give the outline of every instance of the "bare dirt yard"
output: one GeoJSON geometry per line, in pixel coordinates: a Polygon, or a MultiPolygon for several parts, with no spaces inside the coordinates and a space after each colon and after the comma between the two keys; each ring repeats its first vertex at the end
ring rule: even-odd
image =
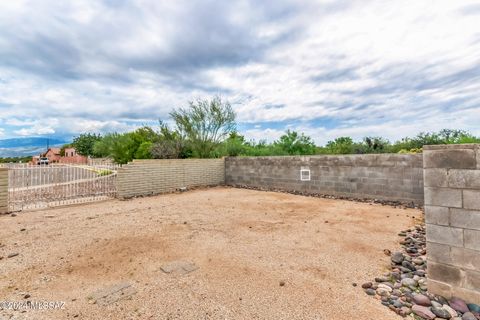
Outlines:
{"type": "Polygon", "coordinates": [[[420,210],[396,208],[372,204],[298,196],[288,194],[220,187],[123,201],[115,200],[39,211],[23,212],[15,216],[0,216],[0,300],[15,302],[63,301],[62,309],[48,310],[22,309],[18,311],[0,310],[0,318],[13,319],[373,319],[402,319],[364,293],[360,285],[385,272],[390,260],[382,250],[398,248],[398,232],[413,225],[421,214],[420,210]]]}

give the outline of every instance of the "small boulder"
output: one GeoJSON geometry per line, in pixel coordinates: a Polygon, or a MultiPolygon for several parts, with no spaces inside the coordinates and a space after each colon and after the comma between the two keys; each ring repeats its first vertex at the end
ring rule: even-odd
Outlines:
{"type": "Polygon", "coordinates": [[[374,296],[376,293],[376,291],[374,289],[368,288],[369,289],[365,289],[365,293],[368,295],[374,296]]]}
{"type": "Polygon", "coordinates": [[[480,313],[480,305],[472,303],[468,303],[470,304],[467,304],[467,306],[471,312],[478,313],[480,313]]]}
{"type": "Polygon", "coordinates": [[[447,311],[448,311],[451,316],[451,318],[454,318],[458,316],[457,311],[456,311],[448,305],[446,304],[445,303],[442,307],[442,309],[446,310],[447,311]]]}
{"type": "Polygon", "coordinates": [[[391,261],[395,263],[396,264],[401,264],[404,259],[404,256],[402,252],[396,252],[391,255],[391,261]]]}
{"type": "Polygon", "coordinates": [[[391,292],[394,290],[391,287],[383,283],[379,283],[381,284],[378,284],[378,289],[382,288],[383,289],[384,289],[389,292],[391,292]]]}
{"type": "Polygon", "coordinates": [[[463,314],[462,319],[463,320],[477,320],[477,319],[474,314],[470,312],[467,312],[463,314]]]}
{"type": "Polygon", "coordinates": [[[430,299],[426,296],[422,294],[415,294],[412,299],[415,304],[428,307],[429,306],[431,306],[431,302],[430,299]]]}
{"type": "Polygon", "coordinates": [[[405,260],[405,261],[402,262],[402,266],[412,271],[416,271],[416,267],[410,262],[405,260]]]}
{"type": "Polygon", "coordinates": [[[418,305],[413,305],[412,310],[414,314],[424,319],[426,319],[430,320],[435,319],[436,315],[432,313],[428,307],[426,307],[418,305]]]}
{"type": "Polygon", "coordinates": [[[464,300],[461,299],[457,297],[452,297],[449,302],[449,305],[455,310],[462,313],[466,313],[469,312],[469,309],[464,300]]]}
{"type": "Polygon", "coordinates": [[[376,289],[376,293],[380,296],[389,296],[391,291],[391,288],[390,291],[388,289],[379,287],[379,288],[376,289]]]}
{"type": "Polygon", "coordinates": [[[405,317],[409,314],[411,313],[411,309],[405,306],[403,307],[401,307],[398,313],[400,316],[405,317]]]}
{"type": "Polygon", "coordinates": [[[436,315],[438,317],[442,319],[449,319],[452,317],[450,313],[446,310],[440,307],[441,308],[436,307],[432,307],[431,309],[432,313],[436,315]]]}
{"type": "Polygon", "coordinates": [[[415,287],[417,285],[417,281],[411,278],[405,278],[401,280],[401,284],[406,287],[415,287]]]}

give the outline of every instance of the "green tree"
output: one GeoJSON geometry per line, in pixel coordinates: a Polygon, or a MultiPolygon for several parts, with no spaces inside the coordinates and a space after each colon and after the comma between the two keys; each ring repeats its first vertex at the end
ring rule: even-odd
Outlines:
{"type": "Polygon", "coordinates": [[[125,164],[133,160],[135,154],[137,150],[136,141],[132,137],[131,133],[124,133],[122,134],[118,134],[112,142],[109,156],[117,163],[121,164],[125,164]]]}
{"type": "Polygon", "coordinates": [[[151,159],[152,157],[151,149],[153,145],[153,142],[149,141],[143,141],[138,147],[134,155],[134,158],[137,159],[151,159]]]}
{"type": "Polygon", "coordinates": [[[287,130],[285,134],[281,136],[278,140],[274,142],[274,147],[278,148],[283,154],[294,155],[302,155],[315,154],[316,147],[314,143],[311,138],[303,133],[299,134],[295,131],[287,130]]]}
{"type": "Polygon", "coordinates": [[[111,157],[113,144],[116,139],[118,138],[119,134],[117,133],[108,133],[103,136],[101,140],[95,142],[93,149],[93,153],[95,157],[111,157]]]}
{"type": "Polygon", "coordinates": [[[94,155],[100,157],[111,157],[115,162],[124,164],[135,159],[148,159],[152,158],[151,148],[155,142],[159,140],[159,134],[150,127],[144,126],[131,132],[123,133],[113,133],[107,134],[100,140],[95,143],[93,149],[94,155]]]}
{"type": "Polygon", "coordinates": [[[0,157],[0,163],[27,163],[32,160],[32,157],[30,156],[23,156],[25,157],[19,156],[21,157],[0,157]]]}
{"type": "Polygon", "coordinates": [[[349,154],[353,153],[354,149],[354,143],[351,137],[339,137],[334,140],[327,143],[326,148],[327,152],[331,154],[349,154]]]}
{"type": "Polygon", "coordinates": [[[235,119],[235,113],[229,102],[222,101],[220,97],[216,96],[211,100],[198,100],[195,102],[190,102],[188,108],[181,108],[170,113],[170,114],[176,125],[178,132],[188,140],[194,156],[204,158],[211,157],[214,150],[218,145],[222,141],[232,132],[234,131],[236,126],[235,119]]]}
{"type": "Polygon", "coordinates": [[[390,146],[390,142],[386,139],[381,137],[365,137],[361,143],[355,144],[354,149],[354,153],[360,154],[373,153],[384,153],[388,152],[390,146]]]}
{"type": "Polygon", "coordinates": [[[151,148],[151,153],[153,158],[160,159],[167,159],[186,158],[191,156],[191,152],[187,146],[187,144],[185,140],[177,130],[170,129],[168,125],[160,120],[159,124],[160,126],[159,137],[158,141],[153,144],[151,148]]]}
{"type": "Polygon", "coordinates": [[[94,145],[96,142],[101,140],[101,134],[83,133],[73,139],[72,145],[75,149],[78,154],[85,156],[93,156],[94,154],[94,145]]]}
{"type": "Polygon", "coordinates": [[[230,133],[229,137],[225,140],[224,145],[224,150],[225,148],[224,154],[230,156],[238,156],[244,154],[245,154],[247,148],[246,143],[244,136],[240,135],[235,131],[230,133]]]}

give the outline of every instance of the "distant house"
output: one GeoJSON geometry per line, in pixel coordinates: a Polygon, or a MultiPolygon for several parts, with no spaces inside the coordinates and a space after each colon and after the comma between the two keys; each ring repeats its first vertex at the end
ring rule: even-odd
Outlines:
{"type": "Polygon", "coordinates": [[[75,148],[71,147],[68,148],[65,148],[65,153],[63,154],[65,155],[60,158],[60,163],[80,164],[87,164],[88,159],[84,156],[77,154],[75,148]]]}
{"type": "Polygon", "coordinates": [[[69,147],[71,148],[65,148],[65,152],[64,157],[72,157],[77,156],[77,154],[75,148],[69,147]]]}
{"type": "Polygon", "coordinates": [[[50,148],[44,153],[39,156],[33,156],[32,161],[33,164],[37,164],[40,157],[44,157],[48,158],[49,165],[54,163],[75,164],[87,164],[88,158],[84,156],[77,154],[75,148],[70,147],[65,149],[63,157],[61,154],[61,148],[50,148]]]}
{"type": "Polygon", "coordinates": [[[49,163],[59,163],[60,161],[61,156],[60,153],[61,149],[59,148],[49,148],[45,154],[44,153],[43,157],[47,157],[49,161],[49,163]]]}

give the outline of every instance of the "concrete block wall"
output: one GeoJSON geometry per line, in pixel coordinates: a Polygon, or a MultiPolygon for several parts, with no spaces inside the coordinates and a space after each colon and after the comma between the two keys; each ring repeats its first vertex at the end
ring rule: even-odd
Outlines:
{"type": "Polygon", "coordinates": [[[362,155],[281,156],[273,157],[232,157],[226,158],[226,184],[234,186],[246,186],[274,190],[297,191],[312,194],[320,194],[399,201],[412,202],[419,204],[423,204],[423,171],[421,154],[370,154],[362,155]],[[301,181],[300,176],[301,167],[310,169],[311,181],[301,181]]]}
{"type": "Polygon", "coordinates": [[[423,153],[425,193],[425,213],[427,237],[428,285],[429,291],[446,297],[457,296],[471,302],[480,301],[480,144],[466,144],[464,145],[451,145],[425,146],[423,153]]]}
{"type": "Polygon", "coordinates": [[[8,211],[8,168],[0,168],[0,214],[9,212],[8,211]]]}
{"type": "Polygon", "coordinates": [[[135,160],[119,169],[117,179],[117,196],[120,198],[127,198],[137,196],[143,196],[157,194],[174,191],[178,189],[186,187],[207,186],[224,184],[225,180],[225,168],[224,159],[167,159],[163,160],[135,160]]]}

